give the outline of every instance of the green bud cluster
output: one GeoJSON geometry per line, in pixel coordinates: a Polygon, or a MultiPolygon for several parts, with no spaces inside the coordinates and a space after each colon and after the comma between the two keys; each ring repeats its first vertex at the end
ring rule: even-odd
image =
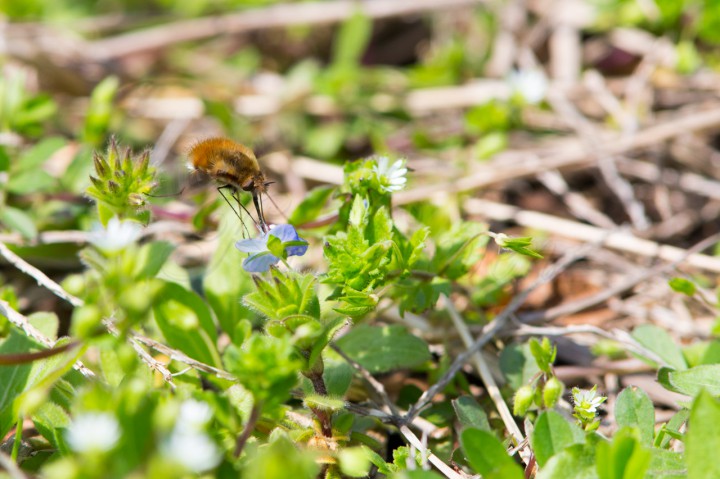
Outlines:
{"type": "Polygon", "coordinates": [[[146,196],[158,185],[155,179],[156,171],[150,164],[149,150],[135,156],[129,148],[121,150],[115,139],[111,139],[105,156],[95,151],[93,159],[96,174],[90,176],[91,184],[85,192],[96,201],[100,220],[104,226],[114,216],[131,219],[145,223],[149,220],[149,213],[146,208],[146,196]]]}

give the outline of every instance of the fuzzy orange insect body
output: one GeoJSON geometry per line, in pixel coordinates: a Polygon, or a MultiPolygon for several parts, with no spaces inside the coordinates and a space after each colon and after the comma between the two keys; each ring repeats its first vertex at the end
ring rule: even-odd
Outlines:
{"type": "Polygon", "coordinates": [[[258,215],[260,229],[265,233],[268,229],[262,208],[261,195],[266,193],[269,184],[260,168],[258,161],[254,153],[250,148],[226,138],[211,138],[200,141],[189,150],[188,154],[192,168],[207,175],[223,185],[218,188],[221,194],[224,187],[233,190],[233,196],[241,207],[242,205],[236,195],[239,190],[250,192],[258,215]]]}

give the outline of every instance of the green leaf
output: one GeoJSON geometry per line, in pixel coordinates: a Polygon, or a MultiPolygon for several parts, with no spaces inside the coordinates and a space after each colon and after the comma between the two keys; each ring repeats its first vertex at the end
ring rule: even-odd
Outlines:
{"type": "Polygon", "coordinates": [[[304,138],[304,150],[310,155],[324,159],[330,158],[337,154],[343,144],[346,134],[345,124],[340,122],[335,122],[318,126],[312,129],[304,138]]]}
{"type": "Polygon", "coordinates": [[[658,373],[658,381],[666,388],[672,391],[694,397],[704,389],[714,395],[720,395],[720,363],[713,365],[704,365],[681,371],[674,370],[670,368],[661,368],[658,373]]]}
{"type": "Polygon", "coordinates": [[[119,87],[120,83],[118,78],[114,76],[109,76],[96,85],[91,95],[90,102],[85,120],[82,138],[84,142],[96,145],[101,143],[107,131],[113,111],[113,99],[119,87]]]}
{"type": "Polygon", "coordinates": [[[31,169],[19,172],[10,176],[6,186],[7,191],[14,194],[22,195],[39,192],[46,192],[51,190],[56,184],[56,180],[52,176],[42,169],[31,169]]]}
{"type": "Polygon", "coordinates": [[[597,479],[594,449],[590,446],[583,444],[576,444],[551,457],[544,467],[540,471],[535,479],[597,479]]]}
{"type": "Polygon", "coordinates": [[[158,296],[161,300],[153,304],[153,311],[157,325],[170,346],[180,350],[189,356],[202,362],[215,366],[220,366],[220,359],[216,345],[217,335],[209,309],[203,301],[196,294],[186,290],[176,283],[165,282],[158,296]]]}
{"type": "Polygon", "coordinates": [[[499,440],[490,432],[478,429],[468,428],[461,433],[460,438],[461,446],[469,463],[473,467],[474,471],[482,475],[486,479],[520,479],[524,478],[523,471],[508,454],[505,448],[499,440]]]}
{"type": "Polygon", "coordinates": [[[336,344],[343,352],[373,373],[389,372],[396,369],[411,368],[418,366],[430,359],[430,354],[427,344],[421,339],[408,333],[406,329],[400,326],[373,327],[361,324],[337,340],[336,344]]]}
{"type": "Polygon", "coordinates": [[[335,65],[352,66],[359,66],[361,57],[366,48],[372,33],[372,21],[358,10],[342,24],[337,38],[334,43],[333,62],[335,65]]]}
{"type": "Polygon", "coordinates": [[[31,239],[37,236],[38,232],[34,222],[31,217],[21,210],[10,206],[6,206],[0,209],[0,221],[9,229],[17,232],[27,239],[31,239]]]}
{"type": "Polygon", "coordinates": [[[455,223],[452,229],[437,239],[436,244],[436,253],[432,262],[433,269],[440,275],[452,280],[462,277],[481,259],[484,253],[484,247],[488,241],[486,226],[479,223],[471,222],[455,223]]]}
{"type": "Polygon", "coordinates": [[[45,336],[51,339],[57,339],[57,335],[59,326],[59,317],[53,312],[43,312],[42,311],[29,314],[28,319],[29,323],[41,332],[45,336]]]}
{"type": "Polygon", "coordinates": [[[685,454],[687,463],[689,479],[702,479],[720,477],[720,461],[715,460],[715,456],[720,450],[720,436],[717,432],[718,424],[720,424],[720,402],[711,395],[716,394],[709,391],[701,391],[693,403],[689,419],[687,437],[685,443],[685,454]]]}
{"type": "Polygon", "coordinates": [[[323,376],[329,395],[340,397],[344,396],[347,392],[352,382],[354,370],[347,362],[335,352],[328,348],[323,356],[323,361],[324,365],[323,376]]]}
{"type": "Polygon", "coordinates": [[[691,297],[695,295],[696,291],[696,287],[694,283],[684,278],[676,277],[668,280],[668,285],[676,292],[682,293],[686,295],[691,297]]]}
{"type": "Polygon", "coordinates": [[[542,343],[535,338],[531,338],[529,342],[530,350],[538,364],[538,366],[545,374],[551,374],[551,367],[555,359],[557,352],[557,348],[552,345],[549,339],[546,337],[542,339],[542,343]]]}
{"type": "Polygon", "coordinates": [[[463,429],[468,428],[474,428],[487,431],[491,431],[487,415],[485,412],[472,396],[465,395],[451,401],[461,426],[463,429]]]}
{"type": "Polygon", "coordinates": [[[43,165],[54,153],[67,144],[67,141],[61,137],[51,137],[43,140],[38,143],[22,155],[18,161],[16,167],[16,171],[20,171],[35,170],[43,165]]]}
{"type": "Polygon", "coordinates": [[[687,369],[687,364],[680,349],[665,330],[656,326],[647,324],[639,326],[634,329],[632,333],[632,337],[645,347],[656,354],[665,361],[670,366],[675,369],[682,370],[687,369]]]}
{"type": "MultiPolygon", "coordinates": [[[[17,419],[14,415],[12,405],[15,398],[24,391],[28,383],[33,366],[31,363],[11,366],[0,366],[0,384],[2,384],[2,394],[0,394],[0,436],[5,437],[5,436],[17,419]]],[[[13,329],[7,337],[0,341],[0,354],[25,353],[35,349],[40,349],[41,347],[26,337],[13,329]]]]}
{"type": "Polygon", "coordinates": [[[163,241],[156,241],[142,246],[137,253],[135,265],[134,277],[138,279],[145,279],[155,277],[163,266],[175,247],[171,243],[163,241]]]}
{"type": "Polygon", "coordinates": [[[500,368],[512,389],[516,390],[529,382],[540,370],[527,344],[511,344],[502,350],[500,357],[500,368]]]}
{"type": "Polygon", "coordinates": [[[63,431],[70,423],[70,418],[68,414],[62,407],[51,401],[46,401],[35,412],[31,418],[39,433],[52,444],[56,448],[61,450],[64,446],[63,439],[60,437],[63,431]]]}
{"type": "Polygon", "coordinates": [[[615,407],[615,417],[619,427],[635,427],[639,430],[642,444],[649,447],[652,446],[654,433],[655,420],[654,407],[652,402],[644,391],[634,386],[626,387],[618,396],[615,407]]]}
{"type": "Polygon", "coordinates": [[[267,245],[268,249],[272,255],[276,256],[277,258],[286,259],[286,254],[284,246],[282,240],[274,235],[270,234],[267,238],[267,245]]]}
{"type": "Polygon", "coordinates": [[[652,457],[647,471],[644,477],[655,479],[683,479],[687,478],[687,468],[684,457],[682,453],[660,449],[651,449],[652,457]]]}
{"type": "Polygon", "coordinates": [[[621,428],[614,436],[611,442],[598,442],[596,455],[598,478],[603,479],[632,479],[644,477],[651,460],[651,450],[641,447],[638,429],[630,428],[621,428]]]}
{"type": "Polygon", "coordinates": [[[551,410],[543,412],[538,418],[536,422],[531,441],[538,463],[542,468],[551,458],[563,450],[575,444],[582,444],[585,438],[583,432],[576,424],[572,423],[556,412],[551,410]]]}
{"type": "Polygon", "coordinates": [[[240,384],[253,394],[255,405],[259,405],[266,409],[281,407],[290,395],[290,390],[297,384],[301,363],[288,337],[276,338],[255,332],[240,346],[232,344],[227,347],[224,358],[228,371],[236,375],[240,384]]]}
{"type": "Polygon", "coordinates": [[[690,412],[688,409],[681,409],[661,428],[657,435],[655,442],[662,448],[666,448],[672,438],[682,436],[681,430],[689,418],[690,412]]]}
{"type": "Polygon", "coordinates": [[[320,215],[327,201],[336,189],[335,187],[327,186],[321,186],[313,189],[307,194],[303,200],[295,209],[288,219],[288,223],[297,226],[313,221],[320,215]]]}
{"type": "Polygon", "coordinates": [[[544,257],[529,247],[532,245],[532,237],[512,237],[502,234],[495,235],[495,242],[502,248],[511,250],[521,254],[539,259],[544,257]]]}
{"type": "Polygon", "coordinates": [[[283,321],[287,316],[304,315],[314,318],[320,318],[320,307],[316,289],[316,278],[311,274],[301,274],[290,272],[285,273],[273,269],[271,281],[256,277],[257,291],[246,295],[244,299],[245,305],[257,311],[272,320],[283,321]]]}
{"type": "Polygon", "coordinates": [[[243,258],[233,246],[237,238],[241,236],[241,224],[233,214],[229,212],[222,217],[219,229],[220,233],[218,245],[208,266],[208,271],[203,280],[203,291],[208,302],[214,311],[222,330],[231,335],[235,329],[235,325],[243,319],[254,319],[255,315],[242,303],[242,298],[253,290],[252,276],[247,274],[240,274],[243,258]]]}
{"type": "Polygon", "coordinates": [[[5,147],[1,146],[0,147],[0,172],[5,172],[9,170],[11,162],[10,158],[7,152],[5,147]]]}

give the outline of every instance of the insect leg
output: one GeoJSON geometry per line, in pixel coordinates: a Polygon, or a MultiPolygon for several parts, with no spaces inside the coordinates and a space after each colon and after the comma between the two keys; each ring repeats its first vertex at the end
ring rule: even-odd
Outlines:
{"type": "Polygon", "coordinates": [[[239,211],[232,204],[225,195],[222,190],[226,189],[230,189],[232,192],[231,196],[237,201],[237,203],[245,209],[239,200],[235,195],[237,191],[232,185],[224,185],[217,188],[218,191],[228,205],[232,210],[235,215],[237,216],[241,223],[243,228],[249,237],[251,236],[243,220],[239,211]]]}
{"type": "Polygon", "coordinates": [[[255,221],[250,212],[242,203],[238,195],[240,193],[236,188],[233,193],[233,197],[241,208],[242,208],[251,220],[256,228],[261,234],[265,234],[266,230],[262,227],[262,223],[259,223],[255,221]]]}

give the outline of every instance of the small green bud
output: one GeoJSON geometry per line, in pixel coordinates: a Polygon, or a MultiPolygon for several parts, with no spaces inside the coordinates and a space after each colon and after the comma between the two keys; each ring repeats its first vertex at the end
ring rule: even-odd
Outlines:
{"type": "Polygon", "coordinates": [[[558,378],[553,376],[546,383],[543,389],[543,401],[546,408],[550,409],[554,407],[564,391],[564,385],[558,378]]]}
{"type": "Polygon", "coordinates": [[[150,155],[149,151],[145,150],[141,155],[140,161],[138,163],[136,169],[136,174],[140,175],[144,175],[147,173],[149,165],[150,155]]]}
{"type": "Polygon", "coordinates": [[[130,205],[137,207],[141,207],[145,205],[146,203],[144,198],[142,195],[135,193],[130,193],[128,196],[128,201],[130,205]]]}
{"type": "Polygon", "coordinates": [[[112,180],[109,180],[107,183],[108,188],[111,192],[115,193],[119,192],[120,189],[119,184],[112,180]]]}
{"type": "Polygon", "coordinates": [[[109,167],[102,157],[95,152],[93,155],[93,160],[96,172],[102,179],[107,179],[109,171],[109,167]]]}
{"type": "Polygon", "coordinates": [[[81,338],[90,338],[94,336],[100,327],[102,319],[102,315],[100,309],[94,305],[86,305],[74,310],[73,315],[72,314],[71,330],[74,336],[81,338]]]}
{"type": "Polygon", "coordinates": [[[513,414],[516,416],[524,416],[532,405],[535,395],[534,388],[528,385],[524,385],[518,389],[514,396],[513,409],[513,414]]]}
{"type": "Polygon", "coordinates": [[[86,281],[84,276],[80,274],[74,274],[65,278],[65,279],[62,283],[63,288],[69,293],[75,296],[81,295],[86,289],[86,281]]]}
{"type": "Polygon", "coordinates": [[[104,185],[102,181],[92,176],[89,177],[92,183],[98,190],[99,191],[103,191],[104,189],[104,185]]]}

